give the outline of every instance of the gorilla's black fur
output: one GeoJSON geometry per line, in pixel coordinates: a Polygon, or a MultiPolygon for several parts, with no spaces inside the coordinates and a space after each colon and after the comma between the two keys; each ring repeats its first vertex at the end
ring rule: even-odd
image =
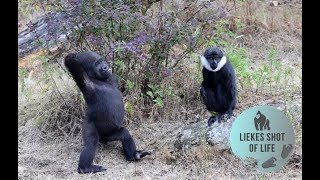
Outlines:
{"type": "Polygon", "coordinates": [[[65,65],[83,94],[87,105],[85,116],[82,126],[82,132],[84,143],[84,147],[80,155],[78,170],[79,173],[93,173],[107,170],[103,167],[92,164],[98,144],[98,142],[103,142],[121,140],[125,156],[128,161],[138,160],[147,155],[152,153],[145,151],[137,151],[134,141],[128,130],[123,125],[124,115],[125,111],[121,92],[119,91],[116,76],[111,73],[111,68],[101,56],[94,52],[89,51],[78,53],[74,53],[70,54],[65,57],[65,65]]]}
{"type": "Polygon", "coordinates": [[[203,81],[200,88],[200,93],[205,104],[207,108],[210,112],[216,112],[217,114],[210,117],[208,121],[208,125],[210,126],[216,121],[220,122],[224,115],[232,115],[235,108],[236,102],[236,82],[235,73],[232,65],[229,60],[225,57],[220,49],[215,47],[206,49],[204,56],[201,57],[201,61],[204,67],[202,71],[203,77],[203,81]]]}

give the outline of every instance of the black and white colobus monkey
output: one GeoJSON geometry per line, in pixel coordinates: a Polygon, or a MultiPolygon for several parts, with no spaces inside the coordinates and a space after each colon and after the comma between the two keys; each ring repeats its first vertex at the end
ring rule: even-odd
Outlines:
{"type": "Polygon", "coordinates": [[[236,102],[236,82],[234,69],[231,63],[219,48],[215,47],[206,49],[204,56],[201,57],[201,61],[203,66],[202,72],[203,76],[203,81],[200,88],[200,93],[206,107],[211,114],[211,116],[208,120],[208,124],[209,128],[216,120],[220,123],[222,118],[226,115],[228,116],[232,115],[235,108],[236,102]]]}

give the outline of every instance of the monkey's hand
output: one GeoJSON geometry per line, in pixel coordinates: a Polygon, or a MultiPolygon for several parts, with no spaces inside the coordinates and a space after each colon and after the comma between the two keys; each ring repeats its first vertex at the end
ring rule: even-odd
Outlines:
{"type": "Polygon", "coordinates": [[[222,119],[226,120],[230,119],[233,115],[232,114],[224,113],[226,114],[222,115],[222,119]]]}
{"type": "Polygon", "coordinates": [[[214,116],[212,115],[208,120],[208,126],[211,127],[211,126],[214,122],[218,121],[219,124],[220,122],[220,118],[218,116],[214,116]]]}

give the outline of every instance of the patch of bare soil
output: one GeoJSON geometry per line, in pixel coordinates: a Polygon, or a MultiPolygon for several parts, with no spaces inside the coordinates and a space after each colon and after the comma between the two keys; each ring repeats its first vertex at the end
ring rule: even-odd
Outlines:
{"type": "Polygon", "coordinates": [[[107,167],[107,171],[99,173],[82,175],[77,173],[76,169],[79,157],[82,147],[82,142],[81,138],[72,139],[56,142],[42,142],[30,132],[31,127],[27,124],[19,127],[18,156],[19,165],[18,168],[18,175],[19,179],[82,179],[256,179],[263,176],[268,179],[299,179],[301,176],[301,155],[295,154],[288,165],[280,171],[275,173],[261,174],[256,168],[244,165],[241,161],[228,152],[216,152],[213,147],[197,147],[186,154],[181,154],[176,152],[173,145],[178,132],[182,130],[184,122],[164,122],[138,126],[130,125],[129,129],[136,141],[138,149],[147,149],[152,151],[152,155],[146,157],[138,162],[129,162],[125,160],[122,151],[122,147],[120,142],[112,142],[107,145],[100,145],[97,151],[94,163],[107,167]]]}

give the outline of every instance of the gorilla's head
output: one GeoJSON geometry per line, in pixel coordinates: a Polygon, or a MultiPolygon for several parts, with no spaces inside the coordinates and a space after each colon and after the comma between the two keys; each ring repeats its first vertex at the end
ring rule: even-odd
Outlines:
{"type": "Polygon", "coordinates": [[[216,47],[212,48],[208,48],[204,53],[204,56],[201,57],[201,61],[203,65],[206,69],[210,71],[215,72],[219,71],[225,64],[227,60],[220,49],[216,47]]]}
{"type": "Polygon", "coordinates": [[[111,68],[110,66],[103,57],[96,53],[91,51],[85,51],[79,53],[73,54],[75,59],[76,58],[80,61],[85,71],[89,77],[100,80],[104,80],[108,78],[111,74],[111,68]]]}
{"type": "Polygon", "coordinates": [[[258,111],[255,117],[255,118],[259,119],[261,115],[261,113],[262,112],[258,111]]]}

